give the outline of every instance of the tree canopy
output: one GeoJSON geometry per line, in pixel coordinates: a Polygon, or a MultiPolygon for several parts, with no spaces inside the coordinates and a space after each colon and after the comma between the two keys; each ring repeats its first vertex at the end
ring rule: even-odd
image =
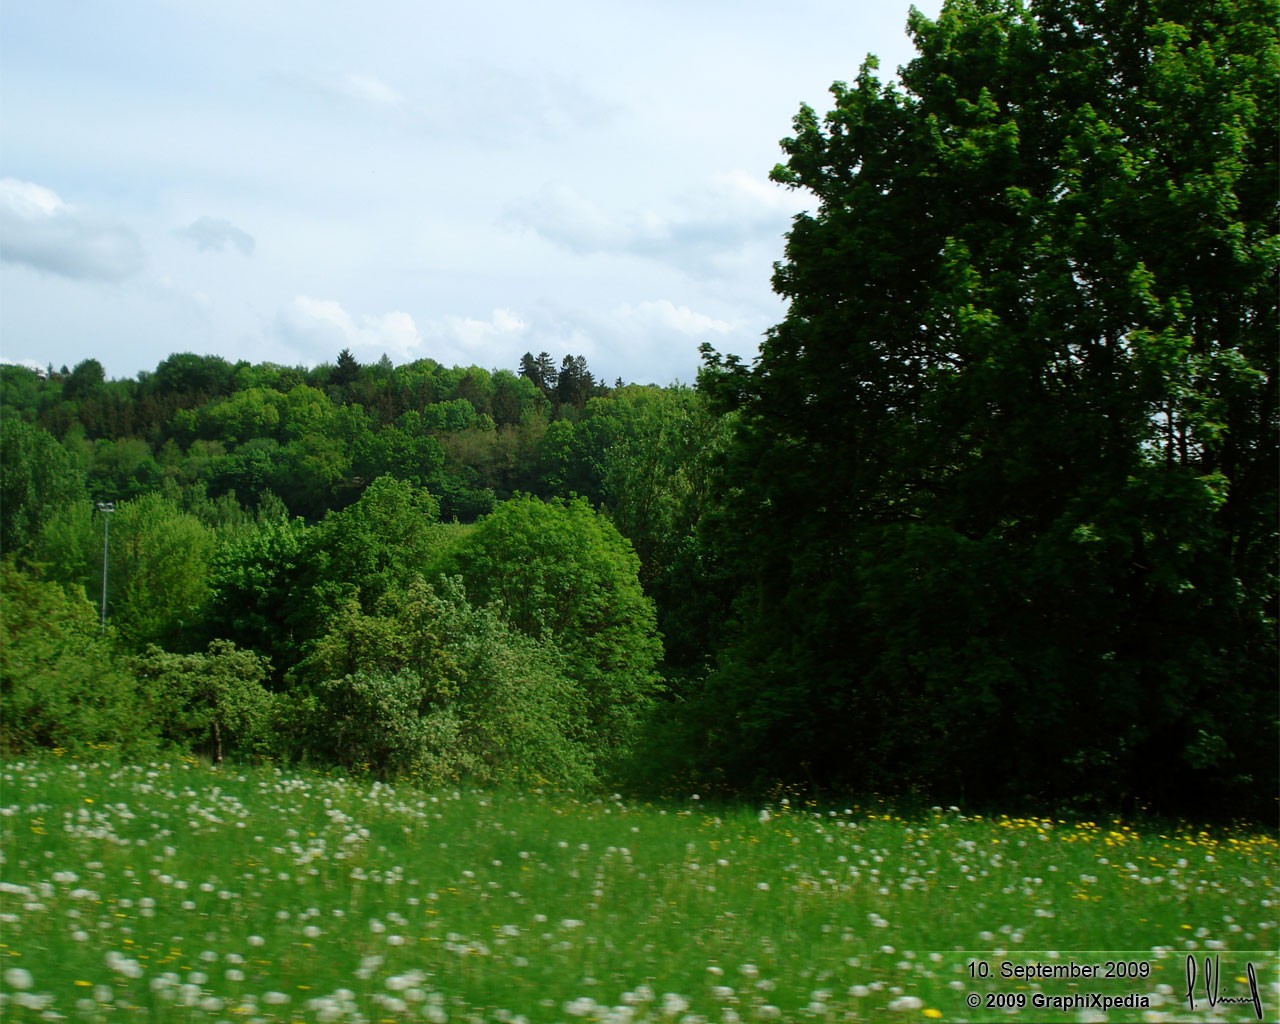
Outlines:
{"type": "Polygon", "coordinates": [[[520,496],[505,503],[476,525],[437,565],[440,572],[460,575],[472,604],[493,605],[506,624],[529,637],[553,643],[563,658],[565,671],[582,692],[578,727],[597,749],[626,750],[658,687],[656,667],[662,655],[653,603],[639,584],[639,561],[628,541],[583,499],[543,501],[533,496],[520,496]]]}
{"type": "Polygon", "coordinates": [[[870,59],[852,85],[833,85],[834,107],[825,117],[802,107],[774,180],[814,195],[817,212],[796,217],[774,285],[790,306],[751,371],[710,359],[710,375],[742,396],[729,525],[742,574],[740,636],[713,687],[713,704],[735,709],[714,750],[745,772],[763,770],[875,787],[889,778],[930,791],[1056,799],[1125,792],[1155,801],[1275,774],[1274,756],[1250,720],[1275,721],[1277,5],[1269,0],[1112,2],[953,0],[934,22],[914,12],[909,25],[918,50],[898,85],[881,82],[870,59]]]}

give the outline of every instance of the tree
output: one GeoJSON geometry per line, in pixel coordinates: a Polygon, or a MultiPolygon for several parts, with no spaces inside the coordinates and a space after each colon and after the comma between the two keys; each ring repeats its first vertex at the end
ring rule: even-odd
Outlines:
{"type": "Polygon", "coordinates": [[[201,442],[194,442],[188,451],[189,461],[196,467],[203,466],[208,475],[211,491],[218,496],[233,492],[242,501],[255,504],[272,491],[272,486],[286,475],[283,471],[284,455],[278,442],[270,438],[252,440],[240,445],[231,454],[221,450],[221,442],[208,442],[209,448],[200,448],[201,442]]]}
{"type": "Polygon", "coordinates": [[[199,434],[201,438],[234,445],[260,438],[278,438],[285,399],[284,394],[268,389],[251,387],[238,391],[228,398],[213,401],[201,407],[198,414],[199,434]]]}
{"type": "Polygon", "coordinates": [[[97,501],[116,501],[130,499],[155,489],[160,484],[160,470],[146,441],[134,438],[122,438],[114,439],[100,438],[92,444],[86,481],[90,497],[97,501]]]}
{"type": "Polygon", "coordinates": [[[100,602],[100,594],[104,533],[103,523],[92,502],[82,499],[60,505],[42,525],[40,532],[31,544],[26,560],[39,570],[41,578],[57,582],[70,587],[79,587],[87,594],[94,594],[100,602]]]}
{"type": "Polygon", "coordinates": [[[439,441],[432,437],[393,426],[384,428],[376,433],[370,432],[358,438],[352,448],[352,471],[358,481],[372,480],[384,474],[419,485],[433,478],[443,469],[446,454],[439,441]]]}
{"type": "Polygon", "coordinates": [[[456,386],[456,394],[458,398],[468,400],[479,415],[487,415],[491,412],[494,387],[491,375],[484,369],[473,366],[465,369],[456,386]]]}
{"type": "Polygon", "coordinates": [[[330,378],[330,383],[339,388],[345,388],[354,383],[358,380],[361,372],[361,365],[346,347],[338,354],[336,366],[330,378]]]}
{"type": "Polygon", "coordinates": [[[424,489],[386,475],[373,481],[354,504],[340,511],[331,511],[309,535],[306,561],[309,568],[310,600],[336,605],[340,598],[358,595],[369,610],[390,590],[401,588],[426,569],[439,545],[439,502],[424,489]]]}
{"type": "Polygon", "coordinates": [[[35,419],[45,396],[61,389],[49,381],[46,374],[18,364],[0,364],[0,418],[15,418],[30,422],[35,419]]]}
{"type": "Polygon", "coordinates": [[[235,388],[235,368],[220,356],[200,356],[190,353],[178,353],[164,359],[145,383],[144,393],[174,400],[176,407],[190,408],[216,397],[230,394],[235,388]]]}
{"type": "Polygon", "coordinates": [[[229,540],[214,555],[210,579],[212,593],[206,620],[212,636],[234,641],[237,645],[268,656],[278,674],[298,660],[303,642],[313,636],[319,625],[306,617],[309,611],[303,579],[309,568],[308,528],[302,520],[279,515],[262,519],[255,528],[229,540]]]}
{"type": "Polygon", "coordinates": [[[732,466],[723,541],[743,567],[738,637],[707,697],[719,710],[710,747],[743,779],[762,771],[865,786],[917,787],[944,796],[1141,799],[1179,807],[1219,792],[1275,795],[1276,535],[1277,6],[1273,0],[1031,0],[951,0],[935,22],[913,12],[909,26],[918,51],[898,86],[881,83],[869,59],[853,85],[833,85],[834,109],[824,118],[803,106],[774,180],[812,193],[817,212],[796,218],[774,286],[790,305],[750,371],[709,361],[722,394],[740,393],[743,417],[732,466]]]}
{"type": "Polygon", "coordinates": [[[210,565],[214,552],[214,535],[195,518],[158,493],[152,493],[116,506],[110,528],[110,560],[108,590],[108,613],[123,638],[137,651],[151,642],[178,648],[190,643],[195,632],[202,626],[205,609],[210,597],[210,565]]]}
{"type": "Polygon", "coordinates": [[[714,645],[714,624],[724,617],[718,610],[723,601],[712,554],[701,538],[703,517],[715,507],[710,494],[718,473],[717,462],[728,443],[733,417],[715,415],[706,397],[690,389],[622,386],[607,398],[592,399],[578,433],[602,421],[611,421],[611,427],[597,432],[610,440],[598,456],[600,484],[612,521],[633,545],[640,560],[640,578],[646,593],[654,598],[666,656],[666,670],[700,671],[714,645]]]}
{"type": "Polygon", "coordinates": [[[659,685],[655,668],[662,655],[652,602],[643,592],[638,577],[639,563],[630,545],[607,520],[582,499],[545,501],[529,496],[518,496],[502,504],[484,518],[436,563],[436,572],[461,576],[472,605],[493,605],[506,624],[531,637],[554,645],[563,657],[565,673],[584,693],[582,729],[590,747],[615,756],[631,747],[638,722],[651,703],[659,685]]]}
{"type": "Polygon", "coordinates": [[[555,395],[557,403],[581,409],[596,390],[595,380],[588,367],[584,356],[565,355],[555,381],[555,395]]]}
{"type": "Polygon", "coordinates": [[[491,414],[499,427],[519,424],[533,414],[541,411],[546,405],[542,394],[533,382],[525,376],[518,376],[506,370],[498,370],[492,376],[493,394],[491,414]]]}
{"type": "Polygon", "coordinates": [[[278,698],[263,687],[269,668],[266,660],[225,640],[214,640],[205,652],[177,655],[152,646],[132,661],[135,674],[154,695],[158,722],[165,738],[184,747],[206,751],[215,763],[222,761],[225,752],[266,753],[273,740],[278,698]]]}
{"type": "Polygon", "coordinates": [[[531,353],[525,353],[521,360],[519,370],[520,376],[527,378],[549,399],[555,394],[558,376],[554,363],[550,354],[544,351],[535,358],[531,353]]]}
{"type": "Polygon", "coordinates": [[[90,395],[102,387],[106,379],[105,371],[101,363],[95,359],[86,359],[75,366],[71,373],[63,381],[62,393],[65,400],[77,400],[90,395]]]}
{"type": "Polygon", "coordinates": [[[321,518],[326,510],[338,504],[337,497],[349,466],[349,457],[340,441],[317,434],[300,437],[291,441],[281,450],[270,479],[270,489],[284,500],[289,509],[313,520],[321,518]]]}
{"type": "Polygon", "coordinates": [[[27,754],[41,748],[58,748],[87,753],[93,744],[113,744],[123,752],[145,754],[157,741],[149,695],[117,661],[110,634],[101,636],[97,609],[85,599],[83,592],[36,579],[16,569],[11,558],[0,562],[0,667],[0,753],[7,757],[27,754]]]}
{"type": "Polygon", "coordinates": [[[471,607],[459,581],[442,579],[430,588],[418,577],[401,590],[386,594],[372,614],[366,614],[353,599],[340,607],[327,620],[326,628],[295,675],[312,696],[316,714],[307,749],[336,763],[390,775],[412,775],[437,784],[465,776],[479,782],[509,781],[575,785],[592,781],[593,752],[581,739],[578,723],[584,711],[581,689],[563,676],[556,650],[506,626],[493,609],[471,607]]]}
{"type": "Polygon", "coordinates": [[[46,431],[16,419],[4,419],[0,424],[0,551],[15,554],[35,539],[44,524],[60,511],[85,495],[84,479],[72,456],[46,431]]]}

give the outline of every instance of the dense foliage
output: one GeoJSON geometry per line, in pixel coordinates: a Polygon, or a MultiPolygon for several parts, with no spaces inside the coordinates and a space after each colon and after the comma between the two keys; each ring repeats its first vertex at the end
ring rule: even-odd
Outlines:
{"type": "Polygon", "coordinates": [[[743,779],[762,770],[861,787],[914,787],[937,796],[1155,801],[1165,807],[1235,804],[1276,792],[1276,360],[1277,5],[1269,0],[973,2],[950,3],[937,22],[911,18],[918,54],[896,87],[880,83],[870,62],[852,86],[834,86],[835,108],[824,118],[802,108],[775,180],[815,195],[817,212],[797,218],[774,284],[791,305],[751,371],[712,355],[708,369],[722,394],[738,397],[743,419],[734,452],[728,528],[742,575],[740,631],[711,687],[715,739],[709,761],[743,779]]]}
{"type": "MultiPolygon", "coordinates": [[[[684,389],[600,388],[581,357],[567,357],[557,374],[544,353],[532,374],[382,363],[363,368],[345,351],[334,366],[309,370],[227,363],[215,357],[174,356],[136,381],[110,381],[95,360],[57,373],[2,366],[3,524],[5,571],[3,748],[14,754],[37,746],[174,745],[208,755],[272,756],[442,781],[462,777],[586,786],[619,768],[654,704],[663,650],[635,551],[604,512],[604,495],[633,486],[609,455],[628,431],[630,409],[704,408],[702,398],[684,389]]],[[[676,466],[670,490],[682,495],[697,468],[676,466]]],[[[663,543],[652,526],[636,530],[642,544],[663,543]]]]}
{"type": "Polygon", "coordinates": [[[581,356],[524,355],[516,371],[354,359],[303,369],[178,353],[135,379],[111,380],[96,359],[54,372],[0,365],[0,542],[4,556],[3,747],[137,743],[307,761],[416,777],[744,788],[786,783],[970,803],[1145,805],[1173,811],[1260,812],[1277,791],[1277,150],[1276,1],[950,0],[937,21],[911,16],[918,57],[887,85],[870,59],[825,117],[802,107],[774,179],[815,199],[790,231],[774,285],[790,306],[752,366],[707,348],[698,389],[601,385],[581,356]]]}

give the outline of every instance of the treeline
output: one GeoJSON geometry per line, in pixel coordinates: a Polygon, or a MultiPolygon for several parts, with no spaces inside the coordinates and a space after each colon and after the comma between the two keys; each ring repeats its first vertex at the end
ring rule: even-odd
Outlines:
{"type": "Polygon", "coordinates": [[[311,371],[177,354],[137,380],[109,381],[94,359],[61,374],[0,367],[0,535],[5,555],[0,744],[6,752],[107,743],[125,748],[172,744],[204,753],[280,757],[440,780],[466,777],[583,785],[619,777],[668,686],[706,655],[706,638],[682,605],[698,603],[687,540],[695,534],[724,427],[698,393],[681,387],[597,386],[580,356],[547,373],[548,356],[525,358],[533,373],[445,370],[432,362],[361,367],[344,351],[334,366],[311,371]],[[137,433],[117,437],[111,424],[129,424],[137,433]]]}
{"type": "Polygon", "coordinates": [[[540,463],[544,433],[552,422],[576,422],[591,399],[611,392],[598,384],[581,356],[565,356],[558,371],[547,353],[526,356],[520,373],[474,367],[446,368],[428,358],[395,368],[388,359],[363,367],[345,349],[334,363],[311,368],[229,362],[219,357],[177,353],[136,378],[108,380],[100,362],[89,358],[71,369],[39,374],[19,366],[0,367],[6,415],[38,425],[58,439],[84,471],[89,496],[95,500],[124,500],[159,489],[190,504],[202,494],[214,501],[234,491],[240,504],[254,505],[270,491],[294,514],[313,519],[358,497],[363,486],[379,475],[390,474],[428,486],[441,502],[444,518],[471,521],[517,491],[539,491],[542,477],[560,470],[540,463]]]}

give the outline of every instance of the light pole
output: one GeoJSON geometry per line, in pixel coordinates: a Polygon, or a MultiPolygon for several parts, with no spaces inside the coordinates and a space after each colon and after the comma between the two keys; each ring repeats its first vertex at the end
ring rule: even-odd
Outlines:
{"type": "Polygon", "coordinates": [[[104,529],[103,572],[101,606],[101,632],[105,633],[107,602],[108,570],[109,534],[109,523],[110,515],[114,510],[114,502],[98,502],[96,506],[99,512],[103,514],[104,529]]]}

